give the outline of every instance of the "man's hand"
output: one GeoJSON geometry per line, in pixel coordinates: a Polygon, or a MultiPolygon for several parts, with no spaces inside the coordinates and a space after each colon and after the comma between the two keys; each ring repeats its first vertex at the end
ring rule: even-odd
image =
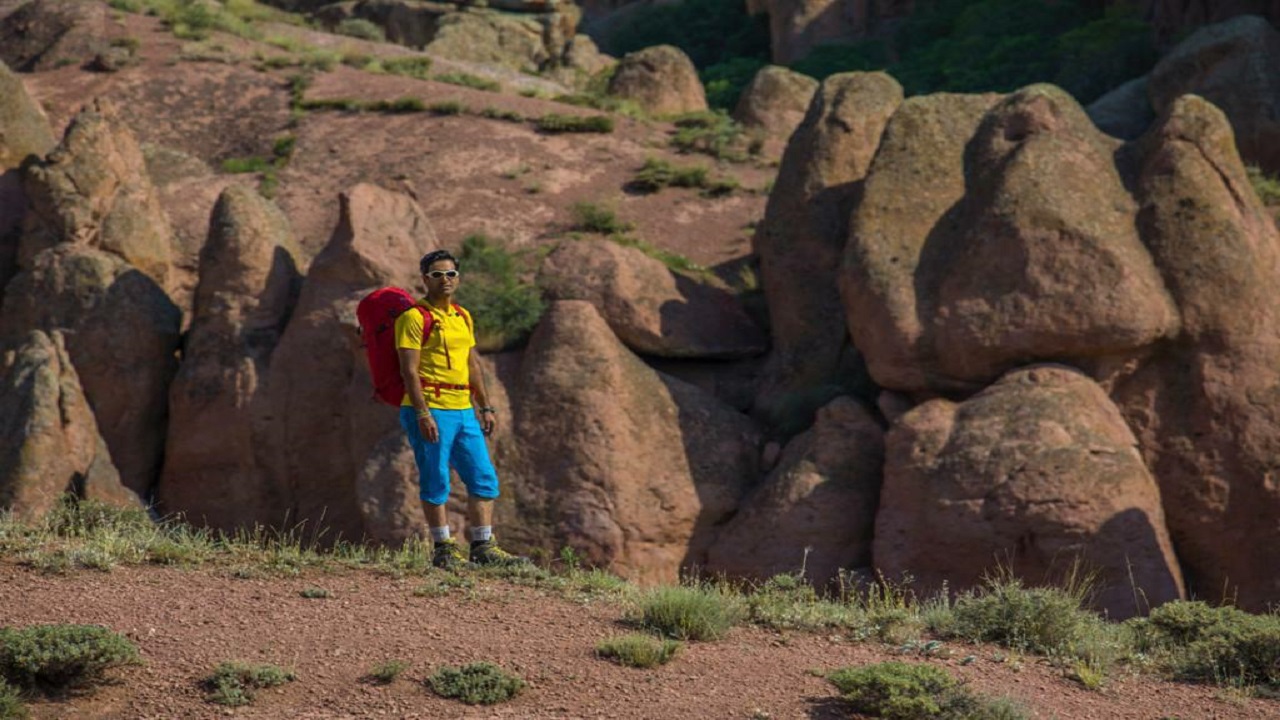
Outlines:
{"type": "Polygon", "coordinates": [[[481,410],[477,412],[482,430],[486,436],[490,436],[496,428],[496,414],[491,410],[481,410]]]}
{"type": "Polygon", "coordinates": [[[418,416],[418,426],[421,434],[426,441],[430,443],[435,443],[439,441],[439,430],[432,416],[428,413],[418,416]]]}

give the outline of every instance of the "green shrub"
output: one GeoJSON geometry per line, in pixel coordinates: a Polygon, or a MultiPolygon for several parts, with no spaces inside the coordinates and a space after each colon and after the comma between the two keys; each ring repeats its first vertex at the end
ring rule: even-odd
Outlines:
{"type": "Polygon", "coordinates": [[[426,105],[421,99],[409,97],[388,101],[384,100],[369,103],[364,107],[368,110],[376,112],[393,113],[411,113],[424,112],[428,109],[426,105]]]}
{"type": "Polygon", "coordinates": [[[245,173],[257,173],[266,171],[271,166],[271,162],[268,158],[256,156],[251,157],[237,158],[230,158],[223,161],[222,168],[224,172],[240,174],[245,173]]]}
{"type": "Polygon", "coordinates": [[[1243,685],[1260,685],[1280,689],[1280,613],[1253,615],[1232,607],[1213,607],[1201,602],[1174,601],[1155,608],[1147,618],[1130,621],[1138,649],[1153,654],[1177,677],[1193,681],[1243,685]]]}
{"type": "Polygon", "coordinates": [[[927,665],[896,662],[884,662],[860,667],[840,669],[829,674],[828,679],[841,693],[857,713],[895,720],[967,720],[978,718],[985,720],[1011,720],[1027,717],[1022,710],[1008,700],[991,701],[971,694],[943,670],[927,665]]]}
{"type": "Polygon", "coordinates": [[[381,60],[381,69],[388,74],[412,77],[418,79],[427,79],[432,65],[431,58],[423,56],[409,56],[385,59],[381,60]]]}
{"type": "Polygon", "coordinates": [[[299,103],[299,107],[305,110],[314,111],[333,110],[347,112],[354,112],[362,110],[364,106],[361,101],[349,98],[329,98],[325,99],[309,99],[303,100],[299,103]]]}
{"type": "Polygon", "coordinates": [[[866,614],[853,604],[828,600],[820,597],[811,585],[799,576],[792,574],[780,574],[769,579],[745,597],[752,623],[771,628],[816,631],[826,628],[860,628],[866,625],[866,614]]]}
{"type": "Polygon", "coordinates": [[[439,74],[433,77],[435,81],[457,85],[490,92],[497,92],[501,90],[501,84],[496,81],[471,74],[459,72],[439,74]]]}
{"type": "Polygon", "coordinates": [[[434,692],[443,697],[460,700],[465,703],[488,705],[504,702],[513,698],[521,692],[525,685],[524,681],[517,676],[507,673],[494,664],[486,662],[477,662],[459,667],[447,666],[443,667],[427,679],[426,683],[434,692]]]}
{"type": "Polygon", "coordinates": [[[511,253],[482,234],[475,234],[464,239],[459,256],[459,264],[466,280],[459,285],[458,301],[472,313],[478,342],[484,349],[499,349],[511,347],[523,341],[537,324],[545,309],[545,303],[537,287],[520,279],[528,270],[525,256],[511,253]]]}
{"type": "Polygon", "coordinates": [[[17,688],[10,685],[0,678],[0,720],[25,720],[29,715],[17,688]]]}
{"type": "Polygon", "coordinates": [[[236,662],[223,662],[215,669],[214,673],[202,682],[208,693],[206,701],[228,706],[242,706],[252,702],[257,690],[281,685],[296,679],[296,674],[273,665],[258,665],[236,662]]]}
{"type": "Polygon", "coordinates": [[[404,670],[408,668],[408,663],[401,660],[393,659],[381,663],[375,666],[370,672],[368,677],[372,682],[384,685],[389,684],[395,680],[404,670]]]}
{"type": "Polygon", "coordinates": [[[1246,167],[1249,180],[1255,192],[1261,201],[1268,206],[1280,204],[1280,179],[1267,175],[1257,166],[1251,165],[1246,167]]]}
{"type": "Polygon", "coordinates": [[[307,599],[326,599],[331,597],[332,593],[327,589],[315,586],[312,586],[305,588],[299,592],[300,596],[307,599]]]}
{"type": "Polygon", "coordinates": [[[466,111],[466,106],[457,101],[442,101],[430,105],[426,108],[432,113],[441,116],[446,116],[459,115],[466,111]]]}
{"type": "Polygon", "coordinates": [[[604,640],[597,644],[596,651],[599,656],[627,666],[639,668],[648,668],[669,662],[680,648],[680,643],[673,640],[656,638],[645,634],[634,633],[604,640]]]}
{"type": "Polygon", "coordinates": [[[635,227],[630,223],[620,220],[612,209],[590,202],[583,201],[574,204],[572,208],[574,219],[574,229],[584,232],[589,232],[603,234],[617,234],[631,231],[635,227]]]}
{"type": "Polygon", "coordinates": [[[22,690],[37,690],[54,693],[73,688],[85,687],[100,682],[107,669],[139,662],[137,648],[121,635],[99,626],[65,625],[40,625],[21,628],[0,628],[0,677],[22,690]]]}
{"type": "Polygon", "coordinates": [[[666,187],[706,188],[709,184],[709,169],[700,165],[695,166],[675,167],[670,162],[655,158],[647,158],[645,162],[631,182],[630,187],[638,192],[649,193],[656,192],[666,187]]]}
{"type": "Polygon", "coordinates": [[[697,641],[718,639],[745,617],[745,607],[741,598],[717,588],[706,586],[669,586],[656,588],[648,592],[640,600],[640,622],[645,627],[674,639],[697,641]]]}
{"type": "Polygon", "coordinates": [[[767,59],[756,57],[736,57],[701,69],[699,74],[704,86],[708,105],[713,109],[732,112],[736,107],[743,91],[759,71],[768,64],[767,59]]]}
{"type": "Polygon", "coordinates": [[[385,33],[383,28],[364,18],[349,18],[341,21],[334,30],[339,34],[365,40],[380,42],[385,41],[385,33]]]}
{"type": "Polygon", "coordinates": [[[511,110],[505,110],[488,106],[480,111],[481,116],[486,118],[518,123],[523,122],[525,118],[521,113],[511,110]]]}
{"type": "Polygon", "coordinates": [[[692,113],[677,117],[674,121],[677,131],[672,138],[672,145],[681,152],[695,152],[707,154],[722,160],[740,162],[747,159],[746,148],[749,142],[741,126],[722,111],[692,113]]]}
{"type": "Polygon", "coordinates": [[[536,127],[543,132],[554,133],[598,133],[605,134],[613,132],[614,126],[613,120],[606,116],[576,116],[551,113],[538,118],[535,122],[536,127]]]}

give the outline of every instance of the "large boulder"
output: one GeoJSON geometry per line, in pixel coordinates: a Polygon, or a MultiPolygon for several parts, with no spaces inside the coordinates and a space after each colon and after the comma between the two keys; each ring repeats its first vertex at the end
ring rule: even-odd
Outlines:
{"type": "Polygon", "coordinates": [[[219,198],[209,226],[209,240],[200,257],[201,280],[196,290],[193,318],[185,340],[182,363],[170,389],[170,412],[164,469],[156,498],[163,512],[184,514],[188,521],[228,532],[256,525],[282,525],[287,521],[267,475],[268,459],[276,450],[267,445],[272,418],[267,382],[269,362],[296,301],[300,278],[296,266],[297,253],[287,219],[275,206],[252,189],[232,185],[219,198]]]}
{"type": "Polygon", "coordinates": [[[978,584],[998,565],[1031,583],[1060,581],[1077,560],[1097,578],[1095,605],[1119,619],[1184,595],[1181,573],[1166,530],[1159,491],[1136,446],[1135,438],[1102,388],[1082,373],[1064,366],[1035,366],[1013,372],[962,404],[936,399],[909,411],[888,433],[884,482],[876,522],[873,556],[876,568],[890,578],[908,574],[918,580],[917,591],[935,591],[945,586],[958,591],[978,584]]]}
{"type": "Polygon", "coordinates": [[[19,249],[19,264],[25,269],[42,250],[67,242],[96,247],[121,257],[167,290],[173,234],[146,169],[143,154],[133,134],[121,120],[115,107],[106,100],[93,100],[72,121],[60,145],[44,159],[24,164],[24,188],[32,204],[19,249]]]}
{"type": "Polygon", "coordinates": [[[587,300],[594,305],[620,340],[632,350],[645,355],[684,358],[742,358],[760,354],[767,348],[767,339],[731,293],[700,279],[669,270],[661,261],[650,257],[638,249],[604,241],[564,241],[544,259],[538,280],[551,300],[587,300]]]}
{"type": "Polygon", "coordinates": [[[56,144],[47,118],[38,104],[28,93],[21,78],[13,73],[4,63],[0,61],[0,172],[17,168],[26,157],[33,154],[42,156],[50,151],[56,144]]]}
{"type": "Polygon", "coordinates": [[[733,512],[755,479],[758,433],[751,421],[698,389],[652,370],[618,341],[593,305],[583,301],[554,302],[529,342],[514,395],[515,435],[522,439],[523,476],[514,489],[523,529],[517,541],[553,551],[567,543],[582,553],[589,563],[608,567],[626,577],[646,582],[675,582],[682,568],[703,567],[717,526],[733,512]]]}
{"type": "Polygon", "coordinates": [[[1079,359],[1121,355],[1176,333],[1179,314],[1134,226],[1137,208],[1118,173],[1114,157],[1120,144],[1099,133],[1073,98],[1056,86],[1032,86],[1008,97],[990,112],[968,148],[968,210],[962,231],[924,248],[916,286],[931,283],[936,300],[932,318],[938,369],[948,377],[980,384],[1029,359],[1079,359]]]}
{"type": "Polygon", "coordinates": [[[654,115],[675,115],[708,110],[705,92],[694,65],[686,54],[674,46],[662,45],[647,48],[628,54],[620,60],[609,83],[608,93],[619,98],[633,101],[645,111],[654,115]]]}
{"type": "Polygon", "coordinates": [[[1280,64],[1280,33],[1265,20],[1256,16],[1243,16],[1198,30],[1175,48],[1158,63],[1149,76],[1148,92],[1155,112],[1162,115],[1184,94],[1194,93],[1213,103],[1224,112],[1232,124],[1240,154],[1247,163],[1258,165],[1270,173],[1280,173],[1280,81],[1274,69],[1280,64]]]}
{"type": "Polygon", "coordinates": [[[785,149],[787,141],[803,120],[819,85],[818,80],[779,66],[771,65],[760,69],[743,91],[734,110],[733,117],[748,130],[759,134],[766,140],[765,156],[777,156],[768,150],[770,146],[780,144],[785,149]]]}
{"type": "Polygon", "coordinates": [[[85,2],[78,0],[32,0],[0,19],[0,61],[19,71],[26,72],[50,70],[67,63],[79,64],[94,57],[98,53],[106,49],[107,6],[103,3],[85,2]]]}
{"type": "Polygon", "coordinates": [[[864,181],[860,197],[849,220],[849,238],[844,250],[840,286],[849,333],[865,358],[872,377],[882,386],[909,391],[932,385],[937,363],[926,319],[931,317],[926,297],[920,298],[919,276],[931,260],[923,255],[926,247],[939,245],[941,236],[961,232],[957,208],[965,194],[964,151],[988,110],[1000,100],[996,95],[937,94],[910,98],[901,104],[885,128],[878,150],[864,181]]]}
{"type": "Polygon", "coordinates": [[[141,500],[123,486],[82,391],[66,349],[62,333],[33,331],[16,351],[9,355],[0,369],[0,469],[0,508],[15,512],[20,519],[39,519],[55,507],[63,494],[70,492],[82,497],[126,507],[141,507],[141,500]]]}
{"type": "Polygon", "coordinates": [[[846,73],[829,77],[814,96],[804,120],[790,139],[762,220],[753,239],[753,249],[760,259],[763,290],[767,299],[774,346],[757,403],[766,410],[778,404],[783,397],[809,387],[837,382],[842,373],[841,355],[847,355],[848,333],[837,282],[848,233],[850,212],[885,127],[903,99],[903,89],[894,79],[884,73],[846,73]]]}
{"type": "Polygon", "coordinates": [[[867,409],[850,397],[838,398],[819,410],[813,427],[789,442],[778,465],[752,493],[718,535],[708,554],[708,571],[764,579],[777,574],[804,572],[804,577],[818,587],[835,578],[840,571],[870,566],[872,541],[884,456],[884,431],[867,409]]]}
{"type": "Polygon", "coordinates": [[[182,314],[153,280],[116,256],[70,242],[41,252],[8,286],[0,316],[0,341],[18,342],[32,330],[67,330],[66,346],[100,430],[125,486],[144,497],[158,478],[163,455],[170,380],[175,372],[182,314]]]}
{"type": "Polygon", "coordinates": [[[268,377],[272,436],[267,446],[278,449],[271,461],[272,492],[281,498],[291,523],[304,522],[313,530],[327,529],[326,539],[359,540],[366,532],[357,492],[357,478],[375,446],[387,435],[399,431],[396,411],[376,402],[359,338],[355,309],[361,297],[379,286],[394,285],[411,289],[419,287],[418,260],[439,244],[424,211],[410,197],[362,183],[341,196],[340,220],[326,248],[313,260],[287,328],[272,356],[268,377]]]}
{"type": "Polygon", "coordinates": [[[1201,97],[1181,97],[1142,143],[1143,167],[1137,190],[1142,206],[1138,225],[1182,314],[1182,334],[1112,392],[1138,437],[1147,461],[1160,483],[1171,534],[1193,593],[1203,597],[1230,595],[1243,607],[1259,611],[1280,600],[1280,488],[1275,479],[1275,459],[1280,453],[1280,388],[1275,369],[1280,366],[1280,311],[1274,299],[1280,281],[1280,235],[1250,187],[1224,114],[1201,97]]]}
{"type": "Polygon", "coordinates": [[[1140,137],[1157,118],[1148,95],[1148,78],[1144,76],[1125,83],[1097,99],[1087,107],[1088,116],[1100,130],[1114,137],[1124,140],[1134,140],[1140,137]]]}

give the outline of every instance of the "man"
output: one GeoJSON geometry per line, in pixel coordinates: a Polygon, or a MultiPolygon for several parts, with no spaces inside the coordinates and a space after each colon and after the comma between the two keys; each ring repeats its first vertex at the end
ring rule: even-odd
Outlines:
{"type": "Polygon", "coordinates": [[[420,497],[433,543],[433,566],[453,570],[469,561],[479,565],[510,564],[528,562],[499,548],[492,531],[493,501],[499,494],[498,480],[484,440],[496,427],[496,414],[488,399],[477,357],[472,351],[475,343],[470,315],[452,302],[460,280],[458,261],[447,250],[437,250],[421,258],[420,271],[428,293],[423,303],[433,318],[429,333],[423,338],[424,314],[417,306],[398,316],[394,329],[401,374],[407,391],[400,410],[400,420],[412,447],[419,472],[420,497]],[[449,495],[451,466],[458,472],[468,490],[469,555],[465,555],[450,533],[445,505],[449,495]]]}

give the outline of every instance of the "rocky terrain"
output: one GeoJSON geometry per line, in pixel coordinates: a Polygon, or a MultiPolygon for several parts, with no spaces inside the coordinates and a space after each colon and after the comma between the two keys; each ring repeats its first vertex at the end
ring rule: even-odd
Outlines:
{"type": "Polygon", "coordinates": [[[706,98],[687,58],[667,47],[621,58],[598,109],[555,101],[590,91],[566,56],[520,69],[424,43],[425,51],[261,19],[256,32],[181,39],[158,18],[65,0],[0,3],[0,69],[0,337],[6,348],[0,382],[0,501],[23,517],[40,518],[65,491],[118,503],[145,503],[219,530],[304,525],[328,538],[396,543],[422,533],[412,458],[392,411],[373,402],[355,323],[355,302],[382,284],[415,288],[417,258],[480,232],[526,264],[520,281],[537,285],[548,306],[527,341],[496,344],[484,358],[502,420],[492,446],[507,491],[498,511],[505,543],[528,549],[574,548],[587,561],[644,582],[670,582],[689,570],[758,578],[802,568],[819,587],[843,572],[913,576],[922,589],[969,587],[998,563],[1031,581],[1054,580],[1078,557],[1099,579],[1098,607],[1121,619],[1176,597],[1227,598],[1255,611],[1280,601],[1280,490],[1274,465],[1280,438],[1280,314],[1271,290],[1280,283],[1280,237],[1245,168],[1273,169],[1278,32],[1260,17],[1242,17],[1192,33],[1143,82],[1086,110],[1059,88],[1039,84],[1009,94],[909,96],[885,73],[843,73],[817,84],[771,69],[739,108],[756,153],[686,154],[675,147],[706,98]],[[635,188],[640,168],[658,161],[734,180],[726,191],[635,188]],[[557,133],[565,118],[609,118],[611,132],[557,133]],[[581,203],[610,212],[612,235],[583,227],[581,203]],[[420,77],[385,72],[387,65],[432,60],[420,77]]]}

